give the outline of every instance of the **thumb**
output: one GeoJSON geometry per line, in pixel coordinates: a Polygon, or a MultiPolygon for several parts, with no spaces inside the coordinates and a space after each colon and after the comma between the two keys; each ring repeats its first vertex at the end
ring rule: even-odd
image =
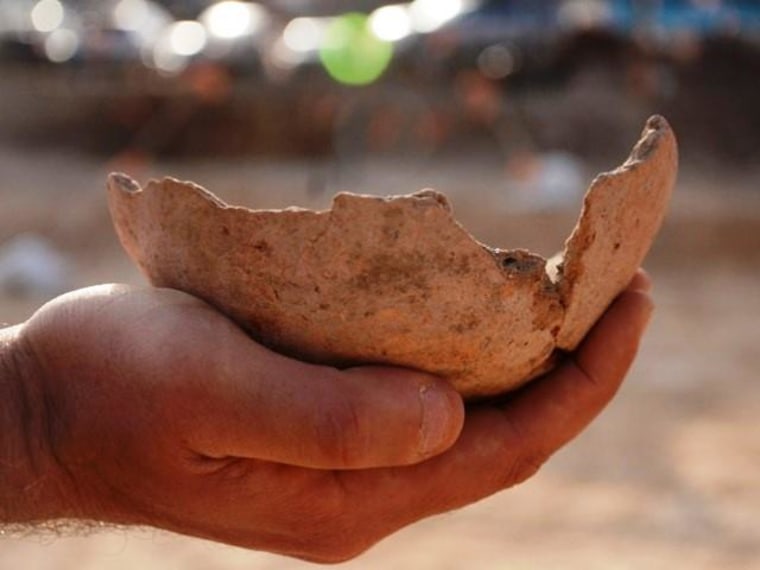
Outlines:
{"type": "Polygon", "coordinates": [[[274,353],[255,343],[241,333],[216,342],[220,346],[204,353],[217,361],[212,364],[213,377],[202,383],[205,393],[193,396],[194,408],[190,444],[200,453],[209,457],[236,457],[253,458],[306,467],[329,469],[358,469],[412,464],[444,451],[454,443],[463,425],[464,410],[461,398],[445,380],[422,373],[398,368],[375,366],[359,367],[343,371],[328,367],[306,364],[274,353]]]}

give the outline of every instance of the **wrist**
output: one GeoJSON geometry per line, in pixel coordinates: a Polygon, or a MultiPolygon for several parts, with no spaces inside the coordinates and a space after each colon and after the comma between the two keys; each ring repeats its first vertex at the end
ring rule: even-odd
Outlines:
{"type": "Polygon", "coordinates": [[[24,347],[21,333],[23,325],[0,329],[0,523],[26,523],[57,518],[61,513],[61,485],[50,450],[45,405],[41,380],[35,372],[34,361],[24,347]]]}

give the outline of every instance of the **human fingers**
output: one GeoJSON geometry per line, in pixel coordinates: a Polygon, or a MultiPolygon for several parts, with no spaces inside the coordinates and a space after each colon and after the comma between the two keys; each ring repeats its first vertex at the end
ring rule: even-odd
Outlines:
{"type": "Polygon", "coordinates": [[[176,347],[180,354],[196,353],[191,369],[201,381],[184,382],[174,388],[173,399],[181,398],[186,417],[187,441],[203,457],[223,459],[233,457],[253,458],[306,467],[329,469],[351,469],[412,464],[441,452],[453,444],[461,429],[464,413],[461,398],[445,381],[423,373],[389,367],[359,367],[342,371],[329,367],[307,364],[276,354],[253,342],[236,327],[214,314],[215,325],[203,337],[203,351],[200,355],[189,347],[176,347]]]}
{"type": "Polygon", "coordinates": [[[641,338],[650,318],[653,307],[651,299],[641,291],[625,290],[587,336],[580,348],[553,372],[526,387],[502,407],[503,414],[507,416],[512,429],[519,437],[521,445],[531,459],[523,462],[539,464],[581,432],[615,395],[635,356],[641,338]]]}
{"type": "Polygon", "coordinates": [[[647,293],[651,292],[653,284],[651,277],[647,271],[640,267],[627,287],[627,290],[640,291],[647,293]]]}
{"type": "Polygon", "coordinates": [[[633,358],[652,309],[652,303],[644,293],[628,291],[622,294],[590,333],[577,353],[554,372],[530,384],[501,406],[486,405],[468,412],[466,424],[456,445],[441,455],[418,465],[399,469],[338,473],[345,489],[355,494],[352,501],[363,506],[362,516],[377,521],[374,532],[368,535],[368,542],[375,536],[382,536],[418,519],[466,505],[529,478],[549,456],[573,438],[597,415],[616,392],[633,358]]]}
{"type": "MultiPolygon", "coordinates": [[[[269,353],[262,361],[269,363],[266,385],[275,385],[271,393],[272,400],[282,402],[275,394],[282,392],[298,396],[286,410],[277,409],[272,413],[282,421],[267,422],[262,437],[277,436],[271,440],[272,452],[262,458],[301,466],[325,468],[355,468],[398,465],[416,462],[446,449],[455,439],[461,427],[461,402],[445,383],[424,375],[377,367],[360,368],[336,374],[334,370],[309,366],[269,353]],[[410,420],[411,402],[416,398],[421,401],[417,405],[423,418],[410,420]],[[371,444],[373,430],[380,432],[388,445],[371,444]],[[310,449],[305,448],[304,430],[316,444],[310,449]],[[406,419],[401,417],[388,421],[402,409],[406,409],[406,419]],[[318,410],[318,421],[308,410],[318,410]],[[312,420],[304,423],[298,419],[310,416],[312,420]],[[409,374],[417,380],[405,382],[409,374]],[[406,446],[394,443],[406,440],[406,446]],[[299,423],[285,422],[289,418],[299,423]]],[[[651,287],[651,279],[644,270],[639,270],[626,291],[648,291],[651,287]]],[[[250,444],[241,443],[229,448],[225,455],[262,457],[259,444],[246,451],[250,444]]],[[[612,327],[624,317],[607,317],[613,321],[612,327]]],[[[236,377],[246,371],[238,371],[231,374],[236,377]]],[[[239,362],[233,355],[228,361],[239,362]]],[[[550,388],[558,392],[561,388],[550,388]]]]}

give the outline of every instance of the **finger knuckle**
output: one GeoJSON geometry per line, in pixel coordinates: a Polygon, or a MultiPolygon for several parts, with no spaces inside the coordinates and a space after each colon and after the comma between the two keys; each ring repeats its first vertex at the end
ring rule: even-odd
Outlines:
{"type": "Polygon", "coordinates": [[[311,552],[304,557],[307,561],[324,564],[338,564],[346,562],[356,558],[362,554],[367,550],[368,546],[364,546],[354,542],[350,537],[336,537],[336,540],[328,540],[314,546],[311,552]]]}
{"type": "Polygon", "coordinates": [[[521,483],[534,476],[547,460],[550,454],[544,452],[539,445],[530,446],[519,451],[514,451],[521,448],[521,443],[536,439],[525,428],[521,423],[509,416],[505,416],[509,436],[503,442],[503,452],[506,456],[511,458],[502,474],[504,487],[510,487],[521,483]]]}
{"type": "Polygon", "coordinates": [[[367,448],[368,436],[360,411],[355,403],[347,399],[336,399],[322,412],[316,427],[318,444],[322,454],[329,463],[336,467],[351,467],[360,462],[367,448]]]}
{"type": "Polygon", "coordinates": [[[332,484],[319,487],[319,491],[309,493],[309,500],[302,504],[302,512],[293,514],[299,522],[299,531],[301,557],[312,562],[327,564],[334,564],[351,560],[364,552],[381,537],[374,537],[372,517],[366,517],[362,509],[347,491],[338,476],[333,475],[332,484]]]}
{"type": "Polygon", "coordinates": [[[323,563],[338,563],[347,561],[357,557],[368,549],[374,542],[364,530],[360,521],[354,516],[344,513],[338,513],[332,512],[329,516],[313,518],[314,525],[309,535],[308,556],[313,561],[323,563]]]}
{"type": "Polygon", "coordinates": [[[529,455],[522,455],[518,457],[510,463],[505,473],[505,487],[508,487],[520,484],[536,475],[546,461],[545,456],[538,454],[533,454],[529,455]]]}

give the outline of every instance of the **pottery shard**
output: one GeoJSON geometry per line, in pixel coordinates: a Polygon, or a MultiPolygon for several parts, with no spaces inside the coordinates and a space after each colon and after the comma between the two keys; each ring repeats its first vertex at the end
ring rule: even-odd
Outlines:
{"type": "Polygon", "coordinates": [[[579,223],[567,243],[563,263],[551,278],[545,259],[524,250],[495,250],[478,243],[454,220],[446,197],[430,189],[407,196],[382,197],[337,194],[330,210],[317,212],[303,209],[255,210],[229,206],[199,186],[169,178],[149,182],[144,189],[123,174],[111,174],[108,185],[111,214],[122,244],[153,285],[183,290],[207,301],[239,323],[256,340],[277,351],[299,359],[341,367],[372,363],[384,363],[424,370],[445,377],[467,398],[485,397],[511,390],[550,369],[557,349],[572,350],[639,267],[661,224],[677,169],[675,140],[665,120],[656,116],[649,121],[641,140],[624,166],[597,178],[588,193],[579,223]]]}
{"type": "Polygon", "coordinates": [[[593,181],[584,199],[584,206],[577,224],[566,244],[558,284],[563,303],[566,308],[563,325],[557,338],[557,344],[560,349],[573,350],[589,329],[619,292],[627,285],[646,256],[663,221],[676,179],[678,161],[676,139],[664,118],[655,116],[648,121],[641,138],[624,164],[612,172],[601,174],[593,181]]]}

